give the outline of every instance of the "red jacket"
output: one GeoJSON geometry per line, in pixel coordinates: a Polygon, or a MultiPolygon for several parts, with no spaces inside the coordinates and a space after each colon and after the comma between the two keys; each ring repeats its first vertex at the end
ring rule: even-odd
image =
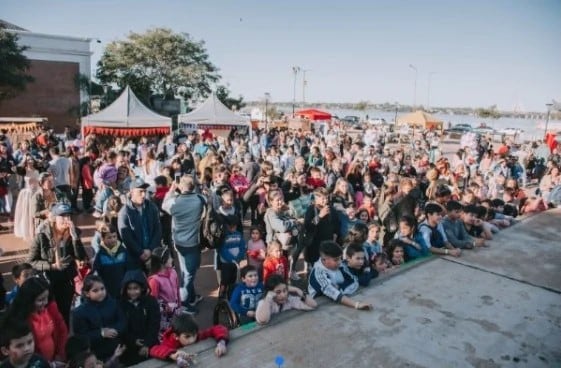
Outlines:
{"type": "MultiPolygon", "coordinates": [[[[167,359],[172,354],[182,347],[176,335],[170,327],[163,333],[161,344],[152,346],[149,352],[151,357],[162,359],[167,359]]],[[[228,342],[229,336],[229,332],[227,328],[221,325],[215,325],[205,330],[199,331],[197,335],[197,342],[208,338],[212,338],[217,342],[221,340],[228,342]]]]}
{"type": "Polygon", "coordinates": [[[276,274],[282,276],[285,281],[288,281],[288,275],[289,267],[287,257],[283,256],[278,259],[270,257],[266,258],[263,264],[263,283],[266,283],[267,280],[271,275],[276,274]]]}
{"type": "Polygon", "coordinates": [[[326,185],[325,181],[324,180],[319,178],[314,178],[310,177],[306,180],[306,184],[311,186],[315,189],[321,187],[325,187],[326,185]]]}
{"type": "Polygon", "coordinates": [[[68,330],[65,322],[58,309],[56,302],[52,301],[47,304],[45,309],[40,312],[33,313],[28,319],[35,341],[35,352],[40,355],[45,359],[50,362],[54,361],[55,359],[65,361],[65,346],[68,336],[68,330]]]}

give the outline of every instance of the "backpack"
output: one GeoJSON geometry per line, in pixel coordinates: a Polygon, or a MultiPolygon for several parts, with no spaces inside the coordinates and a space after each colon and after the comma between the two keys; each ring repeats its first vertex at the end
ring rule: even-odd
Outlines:
{"type": "Polygon", "coordinates": [[[205,203],[205,209],[204,209],[201,221],[200,237],[202,246],[210,249],[214,249],[219,247],[223,243],[225,235],[225,226],[224,222],[221,217],[212,207],[211,203],[205,203]]]}

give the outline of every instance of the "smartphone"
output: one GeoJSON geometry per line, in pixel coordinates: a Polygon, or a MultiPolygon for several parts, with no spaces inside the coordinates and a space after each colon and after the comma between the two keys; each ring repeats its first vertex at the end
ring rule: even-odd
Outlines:
{"type": "Polygon", "coordinates": [[[175,176],[175,181],[178,185],[179,184],[181,176],[181,173],[175,173],[174,178],[175,176]]]}

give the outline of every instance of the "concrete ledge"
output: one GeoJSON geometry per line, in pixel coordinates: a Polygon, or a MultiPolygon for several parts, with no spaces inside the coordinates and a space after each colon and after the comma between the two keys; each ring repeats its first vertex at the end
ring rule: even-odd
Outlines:
{"type": "MultiPolygon", "coordinates": [[[[263,329],[266,329],[298,317],[302,317],[307,314],[315,312],[313,311],[305,312],[303,311],[292,310],[275,315],[267,325],[260,325],[254,322],[244,325],[230,331],[230,337],[231,341],[235,342],[263,329]]],[[[365,291],[369,290],[376,285],[380,285],[396,276],[401,275],[420,266],[421,265],[438,259],[439,257],[430,255],[425,257],[409,262],[396,269],[389,272],[372,280],[370,284],[367,288],[362,288],[351,297],[355,298],[365,294],[365,291]]],[[[209,339],[181,349],[190,354],[201,355],[208,352],[212,354],[216,345],[214,341],[209,339]]],[[[168,365],[172,362],[155,359],[150,359],[135,366],[141,368],[160,368],[168,365]]],[[[322,305],[331,304],[335,304],[331,300],[322,296],[316,299],[319,309],[322,305]]],[[[341,308],[347,308],[342,305],[341,308]]]]}

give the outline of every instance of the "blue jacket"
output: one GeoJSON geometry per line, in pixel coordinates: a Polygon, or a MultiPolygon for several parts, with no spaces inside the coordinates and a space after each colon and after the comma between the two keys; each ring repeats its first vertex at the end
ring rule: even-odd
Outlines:
{"type": "Polygon", "coordinates": [[[230,304],[233,310],[240,315],[247,316],[247,312],[256,310],[257,304],[264,292],[264,288],[262,283],[260,281],[254,288],[247,287],[243,282],[238,284],[231,295],[230,304]]]}
{"type": "Polygon", "coordinates": [[[246,246],[245,241],[242,234],[237,231],[232,232],[227,232],[225,236],[223,244],[220,247],[218,251],[222,262],[227,263],[232,263],[241,261],[245,256],[246,250],[246,246]]]}
{"type": "Polygon", "coordinates": [[[370,266],[366,267],[362,267],[360,270],[348,267],[348,263],[345,259],[343,262],[343,267],[349,274],[353,276],[360,286],[364,287],[368,286],[371,280],[372,279],[378,276],[378,272],[374,269],[373,270],[370,266]]]}
{"type": "Polygon", "coordinates": [[[115,299],[108,295],[102,302],[96,302],[87,300],[73,311],[72,318],[72,324],[75,335],[81,335],[89,338],[91,345],[91,349],[96,355],[100,359],[104,361],[111,357],[122,338],[125,328],[126,321],[124,316],[115,299]],[[113,328],[119,333],[119,337],[110,339],[102,337],[101,332],[102,328],[113,328]]]}
{"type": "Polygon", "coordinates": [[[100,246],[99,250],[94,258],[93,269],[102,279],[109,294],[116,299],[120,297],[121,283],[126,272],[129,267],[128,261],[127,250],[122,244],[119,244],[116,254],[113,257],[104,246],[100,246]]]}
{"type": "Polygon", "coordinates": [[[155,204],[146,199],[142,207],[142,216],[128,198],[126,203],[119,212],[118,217],[118,228],[121,238],[131,257],[130,262],[140,268],[141,263],[140,256],[144,250],[153,250],[161,245],[162,233],[159,215],[159,210],[155,204]]]}

